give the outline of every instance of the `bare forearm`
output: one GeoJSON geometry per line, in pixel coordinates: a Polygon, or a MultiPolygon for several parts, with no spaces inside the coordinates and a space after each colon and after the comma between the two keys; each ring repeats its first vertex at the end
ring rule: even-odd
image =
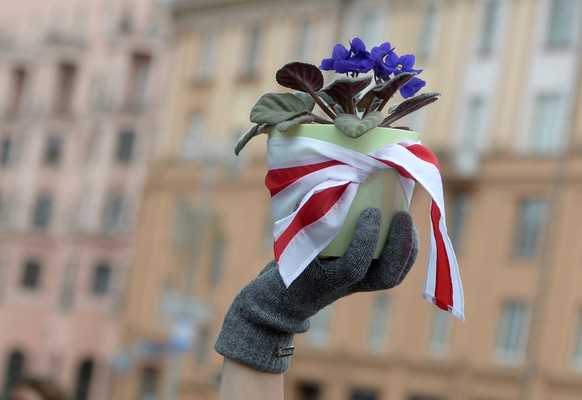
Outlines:
{"type": "Polygon", "coordinates": [[[246,400],[250,399],[257,400],[283,400],[283,375],[263,372],[249,367],[225,357],[224,361],[222,378],[220,388],[220,400],[246,400]]]}

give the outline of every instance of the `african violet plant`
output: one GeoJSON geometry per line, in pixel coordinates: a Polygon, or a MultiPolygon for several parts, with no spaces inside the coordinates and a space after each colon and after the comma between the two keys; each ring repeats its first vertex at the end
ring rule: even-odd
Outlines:
{"type": "Polygon", "coordinates": [[[335,45],[331,57],[323,60],[319,68],[314,65],[300,62],[289,62],[276,72],[276,81],[282,86],[299,91],[294,93],[267,93],[260,98],[251,111],[250,120],[256,124],[238,140],[235,149],[235,155],[239,153],[249,140],[258,134],[267,132],[273,127],[280,131],[285,132],[299,124],[334,124],[339,131],[352,138],[356,138],[377,127],[390,127],[393,123],[407,115],[437,100],[440,93],[431,93],[415,94],[427,83],[416,76],[423,70],[414,69],[415,58],[412,54],[398,56],[391,45],[387,42],[368,51],[361,38],[355,38],[351,41],[349,51],[341,44],[335,45]],[[331,70],[344,75],[324,87],[324,79],[321,70],[331,70]],[[398,92],[406,100],[389,108],[386,117],[383,112],[390,99],[398,92]],[[316,103],[327,117],[317,115],[313,112],[316,103]],[[358,76],[373,70],[373,76],[358,76]],[[372,78],[375,82],[371,89],[372,78]]]}

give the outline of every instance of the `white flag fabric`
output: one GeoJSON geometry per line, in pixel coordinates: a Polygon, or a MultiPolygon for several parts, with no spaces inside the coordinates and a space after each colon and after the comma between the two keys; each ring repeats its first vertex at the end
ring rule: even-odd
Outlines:
{"type": "Polygon", "coordinates": [[[337,235],[342,227],[358,188],[372,173],[389,168],[396,169],[409,205],[415,183],[421,184],[432,198],[430,213],[431,239],[427,270],[423,294],[424,298],[464,321],[464,296],[457,261],[451,241],[447,233],[442,181],[436,156],[419,142],[405,142],[387,145],[368,154],[361,153],[317,139],[301,137],[285,137],[268,139],[269,170],[265,182],[271,193],[274,221],[274,252],[283,281],[288,286],[302,273],[309,264],[337,235]]]}

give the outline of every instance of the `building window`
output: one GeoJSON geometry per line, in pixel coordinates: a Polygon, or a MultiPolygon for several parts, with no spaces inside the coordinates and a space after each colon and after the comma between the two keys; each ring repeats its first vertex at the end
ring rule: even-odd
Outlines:
{"type": "Polygon", "coordinates": [[[22,111],[22,105],[24,97],[25,88],[27,80],[27,73],[25,69],[21,68],[17,68],[12,71],[12,89],[10,94],[8,106],[7,111],[8,111],[7,115],[8,117],[12,116],[17,115],[22,111]]]}
{"type": "Polygon", "coordinates": [[[25,370],[26,360],[25,356],[23,352],[19,350],[13,350],[8,356],[6,362],[4,383],[4,387],[7,392],[11,385],[19,378],[24,374],[25,370]]]}
{"type": "Polygon", "coordinates": [[[297,385],[297,398],[300,400],[322,400],[322,391],[320,385],[316,383],[310,383],[312,382],[306,383],[302,382],[297,385]]]}
{"type": "Polygon", "coordinates": [[[509,302],[503,306],[497,339],[496,354],[499,360],[503,362],[513,362],[520,361],[524,355],[527,339],[528,327],[529,323],[528,308],[523,302],[509,302]]]}
{"type": "Polygon", "coordinates": [[[40,261],[31,259],[26,261],[22,272],[21,281],[21,287],[28,289],[35,289],[39,288],[41,280],[41,266],[40,261]]]}
{"type": "Polygon", "coordinates": [[[76,66],[69,64],[60,64],[57,73],[58,74],[55,88],[56,98],[55,96],[54,109],[55,113],[60,114],[64,114],[66,115],[71,113],[72,102],[74,93],[74,88],[77,72],[76,66]]]}
{"type": "Polygon", "coordinates": [[[469,215],[470,207],[470,197],[469,193],[463,192],[453,194],[452,205],[451,222],[449,228],[449,235],[454,246],[458,251],[461,247],[465,233],[466,222],[469,215]]]}
{"type": "Polygon", "coordinates": [[[130,5],[125,5],[119,17],[118,24],[118,32],[122,34],[128,34],[132,32],[134,28],[133,29],[134,24],[133,17],[135,15],[135,11],[133,9],[130,5]]]}
{"type": "Polygon", "coordinates": [[[519,205],[514,252],[515,256],[521,258],[532,258],[536,256],[540,243],[541,236],[544,226],[547,209],[546,199],[534,197],[522,199],[519,205]]]}
{"type": "Polygon", "coordinates": [[[368,341],[368,346],[370,349],[378,351],[385,347],[387,339],[388,331],[390,310],[389,309],[389,297],[385,294],[380,294],[375,296],[373,308],[371,317],[368,341]]]}
{"type": "Polygon", "coordinates": [[[211,347],[210,344],[212,337],[210,329],[205,327],[205,328],[200,329],[196,338],[195,345],[197,349],[196,354],[196,362],[198,366],[204,366],[208,361],[211,347]]]}
{"type": "Polygon", "coordinates": [[[449,347],[452,322],[450,314],[440,309],[434,311],[429,343],[429,353],[438,357],[444,355],[447,351],[449,347]]]}
{"type": "Polygon", "coordinates": [[[5,227],[8,223],[7,217],[8,215],[6,207],[8,205],[4,196],[0,195],[0,228],[5,227]]]}
{"type": "Polygon", "coordinates": [[[379,392],[376,391],[371,389],[362,389],[358,388],[351,391],[349,399],[352,400],[379,400],[380,398],[379,392]]]}
{"type": "Polygon", "coordinates": [[[201,156],[202,142],[204,131],[205,120],[203,114],[196,113],[191,116],[189,121],[185,139],[184,140],[181,155],[182,159],[186,161],[194,161],[201,156]]]}
{"type": "Polygon", "coordinates": [[[124,202],[124,197],[120,194],[110,194],[107,198],[105,204],[103,215],[103,229],[106,231],[115,231],[121,228],[122,218],[123,220],[124,202]]]}
{"type": "Polygon", "coordinates": [[[380,41],[381,27],[381,14],[376,10],[366,10],[360,15],[358,25],[358,30],[359,36],[364,43],[377,43],[380,41]]]}
{"type": "Polygon", "coordinates": [[[3,139],[2,140],[0,150],[0,166],[5,167],[10,166],[13,162],[15,147],[13,138],[8,137],[3,139]]]}
{"type": "Polygon", "coordinates": [[[91,285],[91,290],[93,294],[102,296],[108,294],[110,289],[111,271],[111,266],[105,263],[100,263],[95,266],[93,270],[93,277],[91,285]]]}
{"type": "Polygon", "coordinates": [[[500,0],[487,0],[484,5],[481,33],[479,44],[479,50],[482,55],[490,55],[493,51],[496,43],[496,35],[499,28],[500,10],[500,0]]]}
{"type": "Polygon", "coordinates": [[[326,342],[328,338],[331,319],[332,310],[333,306],[329,305],[318,312],[315,316],[311,318],[311,327],[308,333],[308,340],[311,345],[315,347],[319,347],[323,346],[326,342]]]}
{"type": "Polygon", "coordinates": [[[297,26],[297,33],[295,45],[294,58],[299,61],[307,62],[310,58],[314,32],[314,23],[310,20],[304,20],[297,26]]]}
{"type": "Polygon", "coordinates": [[[141,372],[141,380],[139,392],[138,396],[138,400],[156,400],[157,396],[157,391],[159,379],[159,370],[156,368],[147,366],[143,368],[141,372]]]}
{"type": "Polygon", "coordinates": [[[528,152],[535,154],[555,154],[562,150],[565,146],[566,130],[566,125],[564,122],[566,118],[566,102],[563,95],[559,93],[542,93],[535,98],[534,102],[532,123],[529,130],[530,136],[528,143],[528,152]]]}
{"type": "Polygon", "coordinates": [[[173,247],[177,249],[181,249],[184,245],[188,239],[188,231],[190,224],[190,207],[187,201],[183,199],[176,201],[175,208],[174,220],[171,238],[171,242],[173,247]]]}
{"type": "Polygon", "coordinates": [[[118,136],[118,140],[116,152],[116,159],[118,163],[127,164],[131,162],[133,158],[134,153],[135,141],[135,133],[132,131],[121,131],[118,136]]]}
{"type": "Polygon", "coordinates": [[[66,268],[66,272],[63,281],[62,289],[60,299],[60,305],[63,310],[68,310],[72,307],[74,300],[75,288],[75,284],[78,266],[76,258],[72,257],[68,261],[66,268]]]}
{"type": "Polygon", "coordinates": [[[263,31],[259,26],[255,26],[248,32],[246,50],[243,55],[244,59],[242,65],[242,74],[244,78],[255,77],[258,73],[259,67],[261,64],[261,52],[263,45],[263,37],[264,35],[263,31]]]}
{"type": "Polygon", "coordinates": [[[439,11],[434,1],[432,2],[425,8],[424,12],[422,26],[420,35],[418,56],[420,59],[425,61],[430,59],[435,55],[438,41],[438,37],[437,33],[439,18],[439,11]]]}
{"type": "Polygon", "coordinates": [[[575,335],[574,349],[573,358],[573,364],[574,368],[578,370],[582,370],[582,311],[578,311],[578,318],[576,330],[575,335]]]}
{"type": "Polygon", "coordinates": [[[197,74],[197,79],[204,82],[210,80],[214,72],[218,42],[218,35],[214,32],[207,32],[204,36],[202,40],[198,63],[197,74]]]}
{"type": "Polygon", "coordinates": [[[463,135],[462,148],[474,153],[480,151],[483,140],[486,117],[485,112],[485,99],[479,95],[474,95],[469,98],[467,105],[463,135]]]}
{"type": "Polygon", "coordinates": [[[212,248],[211,260],[210,269],[210,282],[213,286],[218,284],[221,280],[225,264],[226,256],[227,242],[225,236],[222,232],[217,232],[214,237],[212,248]]]}
{"type": "Polygon", "coordinates": [[[75,393],[74,400],[88,400],[90,397],[90,392],[94,369],[94,363],[91,359],[87,359],[80,363],[77,373],[77,377],[75,393]]]}
{"type": "Polygon", "coordinates": [[[38,197],[35,205],[33,215],[33,219],[32,223],[34,228],[39,229],[45,229],[49,227],[51,221],[53,204],[53,197],[47,194],[43,194],[38,197]]]}
{"type": "Polygon", "coordinates": [[[486,114],[486,100],[480,95],[476,94],[469,97],[465,108],[464,121],[462,125],[462,131],[460,134],[461,138],[459,142],[459,147],[456,148],[456,165],[460,172],[467,175],[471,175],[476,172],[479,166],[482,150],[485,140],[487,115],[486,114]]]}
{"type": "Polygon", "coordinates": [[[151,59],[150,55],[144,54],[134,54],[131,59],[131,63],[127,89],[126,104],[133,109],[139,109],[143,107],[147,104],[146,99],[148,83],[148,78],[150,74],[151,66],[151,59]]]}
{"type": "Polygon", "coordinates": [[[579,28],[576,25],[579,20],[578,14],[579,8],[579,0],[551,0],[548,24],[546,40],[547,42],[547,46],[552,48],[559,47],[567,47],[573,44],[576,33],[579,28]]]}
{"type": "Polygon", "coordinates": [[[43,162],[45,166],[55,166],[59,164],[62,155],[63,139],[59,136],[52,135],[46,138],[45,149],[44,153],[43,162]]]}

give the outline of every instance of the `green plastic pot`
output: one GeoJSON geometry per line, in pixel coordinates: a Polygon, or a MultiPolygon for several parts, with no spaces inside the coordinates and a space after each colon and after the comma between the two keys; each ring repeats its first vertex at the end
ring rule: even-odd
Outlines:
{"type": "MultiPolygon", "coordinates": [[[[369,207],[378,207],[382,212],[382,220],[379,241],[375,251],[374,258],[379,257],[386,242],[392,218],[399,211],[408,209],[405,193],[394,169],[386,169],[372,174],[365,183],[359,185],[358,191],[349,211],[342,229],[329,245],[320,253],[320,257],[339,257],[343,255],[350,243],[359,217],[363,210],[369,207]]],[[[369,153],[386,145],[408,140],[419,141],[420,135],[416,132],[390,128],[376,128],[357,138],[350,138],[339,131],[334,125],[311,124],[297,126],[284,133],[274,129],[269,133],[269,138],[284,137],[305,137],[317,139],[338,145],[363,153],[369,153]]]]}

